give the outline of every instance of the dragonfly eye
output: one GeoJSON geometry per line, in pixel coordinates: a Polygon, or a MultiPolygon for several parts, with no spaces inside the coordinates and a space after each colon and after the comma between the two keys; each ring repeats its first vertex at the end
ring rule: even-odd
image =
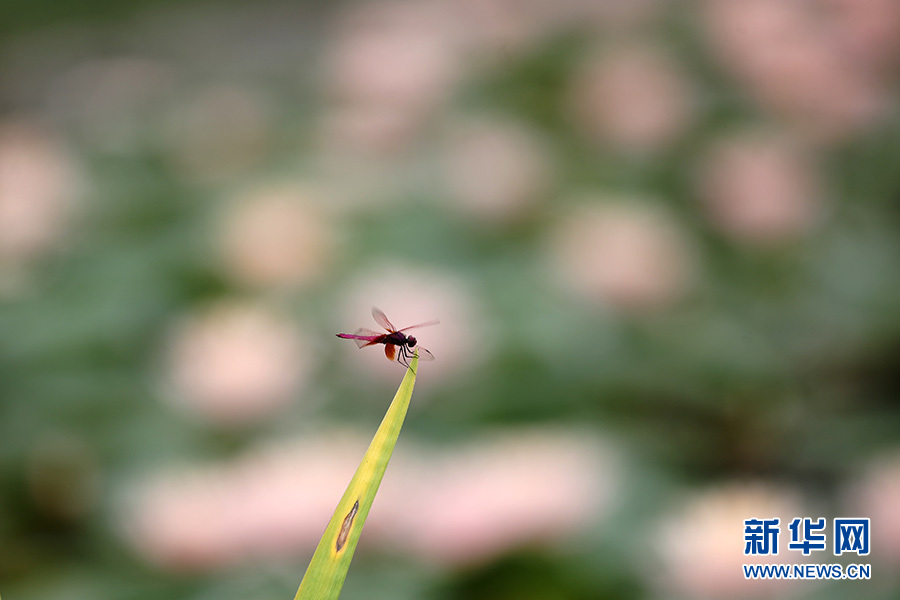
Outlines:
{"type": "Polygon", "coordinates": [[[413,336],[408,336],[407,341],[408,339],[408,345],[411,349],[412,348],[416,346],[417,342],[416,338],[413,336]]]}

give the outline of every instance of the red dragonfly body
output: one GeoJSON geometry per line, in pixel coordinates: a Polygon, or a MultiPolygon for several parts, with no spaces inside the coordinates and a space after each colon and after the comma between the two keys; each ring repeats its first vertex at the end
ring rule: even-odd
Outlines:
{"type": "MultiPolygon", "coordinates": [[[[373,307],[372,312],[375,321],[382,327],[387,330],[387,333],[381,333],[362,327],[353,334],[338,333],[337,337],[344,339],[353,339],[360,349],[378,344],[384,344],[386,357],[390,360],[396,360],[407,367],[417,345],[417,338],[403,332],[416,328],[438,324],[438,319],[399,329],[394,326],[380,309],[373,307]]],[[[433,360],[434,356],[426,349],[419,346],[419,359],[424,360],[433,360]]]]}

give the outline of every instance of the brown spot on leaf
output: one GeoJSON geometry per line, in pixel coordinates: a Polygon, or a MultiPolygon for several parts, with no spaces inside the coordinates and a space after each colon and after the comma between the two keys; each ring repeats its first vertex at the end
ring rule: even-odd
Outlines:
{"type": "Polygon", "coordinates": [[[345,518],[343,522],[335,544],[336,551],[340,552],[345,545],[349,535],[351,528],[359,507],[359,502],[357,500],[345,518]]]}

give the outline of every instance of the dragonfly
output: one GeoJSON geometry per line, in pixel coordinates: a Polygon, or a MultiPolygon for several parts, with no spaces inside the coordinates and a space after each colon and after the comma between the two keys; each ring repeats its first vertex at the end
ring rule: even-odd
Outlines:
{"type": "MultiPolygon", "coordinates": [[[[418,342],[415,336],[405,334],[404,332],[414,329],[438,324],[440,320],[433,320],[406,327],[398,330],[380,309],[373,307],[372,314],[375,321],[388,332],[382,333],[365,328],[360,328],[354,334],[340,333],[335,335],[340,338],[354,340],[358,347],[362,348],[384,343],[386,359],[402,364],[408,368],[418,342]]],[[[433,354],[426,349],[418,346],[419,358],[423,360],[434,360],[433,354]]]]}

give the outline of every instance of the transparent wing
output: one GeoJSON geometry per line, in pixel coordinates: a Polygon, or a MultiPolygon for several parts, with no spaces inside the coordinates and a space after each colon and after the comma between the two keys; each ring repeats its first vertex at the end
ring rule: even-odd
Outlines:
{"type": "Polygon", "coordinates": [[[410,326],[403,328],[398,331],[406,331],[412,329],[428,326],[436,325],[440,323],[440,321],[436,319],[410,326]]]}
{"type": "Polygon", "coordinates": [[[391,323],[384,313],[384,312],[376,307],[372,307],[372,314],[375,320],[379,325],[392,332],[396,330],[395,326],[391,323]]]}
{"type": "Polygon", "coordinates": [[[428,350],[420,346],[418,347],[419,357],[420,360],[429,361],[435,360],[434,355],[428,350]]]}

